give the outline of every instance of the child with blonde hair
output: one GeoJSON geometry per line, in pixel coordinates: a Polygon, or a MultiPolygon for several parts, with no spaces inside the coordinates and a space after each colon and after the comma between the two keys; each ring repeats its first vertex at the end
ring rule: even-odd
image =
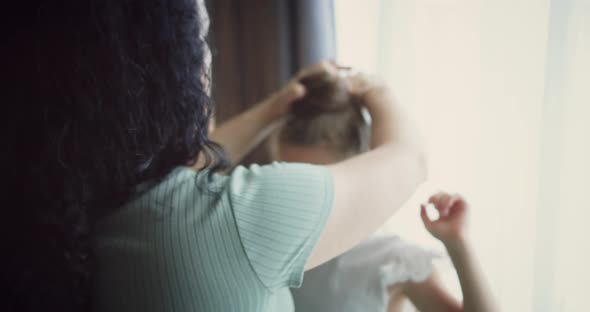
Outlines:
{"type": "MultiPolygon", "coordinates": [[[[484,279],[474,258],[474,254],[465,234],[466,218],[469,208],[462,196],[439,193],[427,200],[439,211],[440,219],[432,221],[427,217],[425,204],[421,208],[421,216],[426,229],[444,244],[459,276],[464,298],[463,303],[451,296],[438,277],[431,263],[437,254],[406,242],[397,236],[371,237],[347,252],[305,273],[302,288],[292,289],[296,310],[309,312],[354,311],[401,311],[406,298],[421,311],[495,311],[494,304],[484,284],[484,279]]],[[[371,137],[371,128],[363,110],[373,90],[381,88],[360,75],[347,77],[320,74],[307,77],[301,81],[307,90],[306,95],[292,106],[292,118],[271,137],[271,156],[276,160],[291,162],[302,162],[326,165],[344,160],[368,150],[371,137]]]]}

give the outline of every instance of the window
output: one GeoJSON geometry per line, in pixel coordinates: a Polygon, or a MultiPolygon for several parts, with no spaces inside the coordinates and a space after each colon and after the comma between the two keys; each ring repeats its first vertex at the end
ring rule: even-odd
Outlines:
{"type": "MultiPolygon", "coordinates": [[[[418,215],[418,203],[431,193],[441,189],[463,193],[472,205],[471,235],[488,278],[502,307],[507,311],[584,311],[590,306],[585,297],[586,281],[590,279],[590,243],[586,242],[585,222],[590,219],[590,205],[585,197],[590,188],[590,95],[590,2],[582,0],[561,1],[555,0],[497,1],[473,0],[335,0],[338,61],[376,75],[391,85],[398,98],[415,117],[421,127],[429,147],[430,173],[428,180],[402,210],[387,223],[383,231],[401,234],[404,238],[435,248],[441,248],[422,228],[418,215]]],[[[448,275],[450,287],[458,294],[459,289],[451,271],[448,275]]]]}

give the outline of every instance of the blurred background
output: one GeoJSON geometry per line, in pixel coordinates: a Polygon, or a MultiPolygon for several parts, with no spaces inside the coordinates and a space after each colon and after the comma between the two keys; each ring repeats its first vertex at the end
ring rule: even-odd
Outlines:
{"type": "MultiPolygon", "coordinates": [[[[473,207],[470,234],[495,294],[505,311],[590,311],[590,303],[585,297],[590,276],[590,245],[586,228],[590,215],[590,163],[590,1],[586,0],[275,0],[241,1],[237,0],[209,0],[213,54],[214,97],[218,104],[217,123],[243,110],[279,87],[299,68],[327,58],[377,76],[390,85],[403,105],[414,115],[428,144],[430,169],[429,178],[413,197],[379,232],[399,234],[406,239],[437,250],[443,249],[421,226],[418,205],[433,192],[442,190],[463,193],[473,207]]],[[[445,281],[460,296],[454,272],[443,266],[445,281]]],[[[261,148],[251,154],[247,162],[268,162],[265,149],[261,148]]]]}

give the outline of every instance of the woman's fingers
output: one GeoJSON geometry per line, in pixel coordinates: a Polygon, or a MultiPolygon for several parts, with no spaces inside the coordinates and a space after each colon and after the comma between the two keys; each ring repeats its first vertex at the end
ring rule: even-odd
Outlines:
{"type": "Polygon", "coordinates": [[[304,87],[300,82],[296,81],[292,81],[285,85],[279,90],[268,97],[268,98],[263,101],[267,103],[272,107],[272,111],[271,115],[277,118],[281,118],[285,116],[289,113],[290,109],[292,103],[296,101],[305,95],[306,91],[304,87]]]}
{"type": "Polygon", "coordinates": [[[356,73],[356,74],[349,76],[346,80],[349,88],[349,92],[353,94],[360,95],[364,93],[369,89],[370,83],[368,77],[362,73],[356,73]]]}
{"type": "Polygon", "coordinates": [[[299,80],[303,78],[308,76],[325,72],[333,74],[337,74],[338,72],[338,65],[336,65],[330,61],[323,61],[300,70],[295,76],[296,80],[299,80]]]}
{"type": "Polygon", "coordinates": [[[348,71],[352,70],[352,67],[348,66],[345,66],[337,64],[335,61],[331,60],[330,62],[334,67],[335,65],[336,69],[344,71],[348,71]]]}
{"type": "Polygon", "coordinates": [[[280,96],[280,101],[283,101],[287,103],[290,103],[299,99],[305,95],[306,91],[304,87],[301,83],[297,82],[292,82],[287,85],[281,93],[280,96]]]}

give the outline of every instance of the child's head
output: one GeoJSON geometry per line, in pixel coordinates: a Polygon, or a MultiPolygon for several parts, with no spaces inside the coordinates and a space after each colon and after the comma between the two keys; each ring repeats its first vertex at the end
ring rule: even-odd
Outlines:
{"type": "Polygon", "coordinates": [[[337,162],[368,150],[370,131],[369,126],[362,113],[361,109],[362,105],[355,103],[356,99],[349,95],[346,83],[343,78],[327,74],[319,74],[305,78],[301,82],[306,89],[306,95],[300,100],[293,104],[293,117],[275,134],[272,147],[273,159],[292,162],[305,162],[319,164],[325,164],[337,162]]]}

